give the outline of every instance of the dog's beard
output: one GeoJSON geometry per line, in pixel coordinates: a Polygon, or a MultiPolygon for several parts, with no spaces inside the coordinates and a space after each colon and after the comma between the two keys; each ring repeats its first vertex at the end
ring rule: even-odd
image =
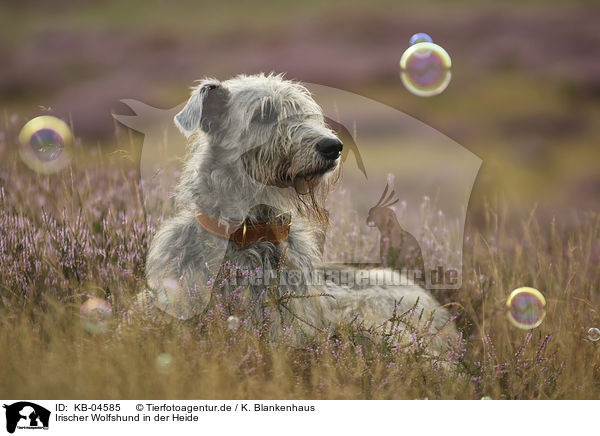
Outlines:
{"type": "Polygon", "coordinates": [[[293,160],[286,166],[279,171],[277,176],[280,182],[292,187],[300,194],[306,193],[327,180],[332,172],[334,172],[339,165],[340,159],[334,160],[324,160],[313,152],[308,156],[302,156],[296,161],[293,160]]]}
{"type": "Polygon", "coordinates": [[[335,169],[335,166],[327,170],[320,169],[318,170],[299,174],[292,178],[288,179],[290,182],[289,186],[293,187],[299,195],[304,195],[308,194],[312,191],[316,191],[320,184],[326,183],[329,177],[329,173],[335,169]]]}
{"type": "Polygon", "coordinates": [[[341,175],[341,162],[339,158],[335,161],[325,161],[320,158],[301,156],[299,160],[289,159],[283,159],[278,163],[268,163],[263,160],[256,149],[242,156],[242,162],[247,173],[254,182],[268,186],[273,186],[284,189],[291,188],[295,194],[291,200],[295,205],[297,212],[302,215],[316,220],[324,225],[328,224],[328,214],[324,206],[326,197],[341,175]],[[261,171],[265,169],[271,169],[267,172],[261,171]]]}
{"type": "Polygon", "coordinates": [[[338,161],[336,164],[328,168],[318,170],[313,172],[303,173],[294,178],[293,187],[296,194],[295,198],[296,208],[298,212],[302,215],[316,220],[324,225],[328,224],[328,213],[325,207],[325,202],[326,198],[340,178],[341,172],[341,165],[338,161]]]}

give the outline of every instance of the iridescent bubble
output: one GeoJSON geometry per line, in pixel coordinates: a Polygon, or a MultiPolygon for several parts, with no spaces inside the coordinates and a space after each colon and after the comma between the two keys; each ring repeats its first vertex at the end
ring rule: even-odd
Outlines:
{"type": "Polygon", "coordinates": [[[428,34],[424,33],[417,33],[413,35],[412,35],[410,39],[409,44],[411,46],[418,43],[425,42],[433,43],[433,40],[428,34]]]}
{"type": "Polygon", "coordinates": [[[590,328],[588,331],[588,339],[595,342],[599,340],[600,340],[600,329],[596,328],[590,328]]]}
{"type": "Polygon", "coordinates": [[[172,355],[168,353],[160,353],[156,358],[155,363],[156,367],[159,372],[166,373],[170,371],[172,365],[173,359],[172,355]]]}
{"type": "Polygon", "coordinates": [[[83,328],[90,333],[102,333],[108,330],[112,321],[112,306],[105,300],[100,298],[92,297],[82,304],[80,308],[80,320],[83,328]]]}
{"type": "Polygon", "coordinates": [[[19,137],[20,146],[19,153],[24,163],[31,169],[37,172],[48,174],[56,172],[61,170],[67,166],[71,158],[71,149],[73,142],[73,138],[71,130],[65,122],[53,116],[41,116],[33,119],[26,123],[21,130],[19,137]]]}
{"type": "Polygon", "coordinates": [[[426,97],[437,95],[444,91],[450,82],[451,78],[451,58],[443,48],[436,44],[429,42],[419,42],[409,47],[403,54],[399,62],[401,79],[406,89],[417,96],[426,97]]]}
{"type": "Polygon", "coordinates": [[[546,313],[545,307],[547,302],[542,294],[536,289],[528,287],[522,287],[516,289],[511,293],[506,302],[507,310],[507,316],[510,322],[516,327],[528,330],[538,327],[544,320],[546,313]]]}
{"type": "Polygon", "coordinates": [[[234,316],[230,316],[227,320],[227,326],[231,331],[235,331],[239,328],[240,324],[240,321],[238,317],[234,316]]]}

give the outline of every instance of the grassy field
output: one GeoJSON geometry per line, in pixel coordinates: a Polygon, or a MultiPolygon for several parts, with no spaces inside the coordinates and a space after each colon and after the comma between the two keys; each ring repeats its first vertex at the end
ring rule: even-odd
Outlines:
{"type": "Polygon", "coordinates": [[[408,343],[394,335],[364,342],[360,326],[350,324],[317,336],[303,346],[294,347],[285,338],[273,342],[266,333],[269,325],[253,325],[250,315],[221,300],[200,319],[164,323],[128,321],[127,308],[135,294],[145,286],[143,271],[148,242],[161,217],[146,216],[141,208],[134,170],[120,154],[107,155],[99,149],[79,154],[74,165],[57,175],[43,176],[30,172],[14,154],[4,153],[0,170],[0,347],[5,357],[0,360],[0,391],[5,398],[159,398],[450,399],[477,399],[486,396],[496,399],[592,399],[600,396],[600,347],[586,338],[589,327],[600,326],[598,287],[600,283],[600,215],[583,213],[569,231],[554,222],[538,224],[534,211],[518,226],[507,227],[506,201],[490,202],[483,210],[485,224],[479,229],[468,226],[465,239],[464,285],[460,291],[438,292],[437,298],[451,309],[461,333],[444,355],[433,358],[426,353],[428,331],[412,331],[408,343]],[[506,319],[504,305],[510,290],[523,285],[536,287],[547,297],[547,316],[541,326],[530,332],[514,328],[506,319]],[[90,297],[105,299],[112,305],[112,313],[105,332],[90,333],[81,326],[80,305],[90,297]],[[226,326],[233,309],[243,325],[235,332],[226,326]]]}

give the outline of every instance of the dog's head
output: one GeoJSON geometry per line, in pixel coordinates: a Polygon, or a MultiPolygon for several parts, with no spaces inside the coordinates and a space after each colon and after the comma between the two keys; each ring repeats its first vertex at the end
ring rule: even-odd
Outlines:
{"type": "Polygon", "coordinates": [[[321,109],[303,85],[287,80],[278,75],[261,75],[241,76],[222,82],[212,79],[206,79],[193,89],[192,95],[184,109],[175,116],[175,123],[188,138],[204,133],[208,139],[207,147],[230,162],[239,162],[248,176],[257,183],[284,188],[292,187],[301,195],[309,194],[324,180],[329,180],[339,165],[343,143],[326,124],[321,109]]]}

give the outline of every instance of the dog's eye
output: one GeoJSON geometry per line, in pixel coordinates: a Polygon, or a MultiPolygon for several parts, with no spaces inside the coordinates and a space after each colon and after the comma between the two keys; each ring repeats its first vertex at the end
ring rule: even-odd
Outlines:
{"type": "Polygon", "coordinates": [[[274,122],[277,118],[277,112],[273,104],[269,101],[265,101],[257,110],[254,115],[253,121],[261,123],[269,123],[274,122]]]}

